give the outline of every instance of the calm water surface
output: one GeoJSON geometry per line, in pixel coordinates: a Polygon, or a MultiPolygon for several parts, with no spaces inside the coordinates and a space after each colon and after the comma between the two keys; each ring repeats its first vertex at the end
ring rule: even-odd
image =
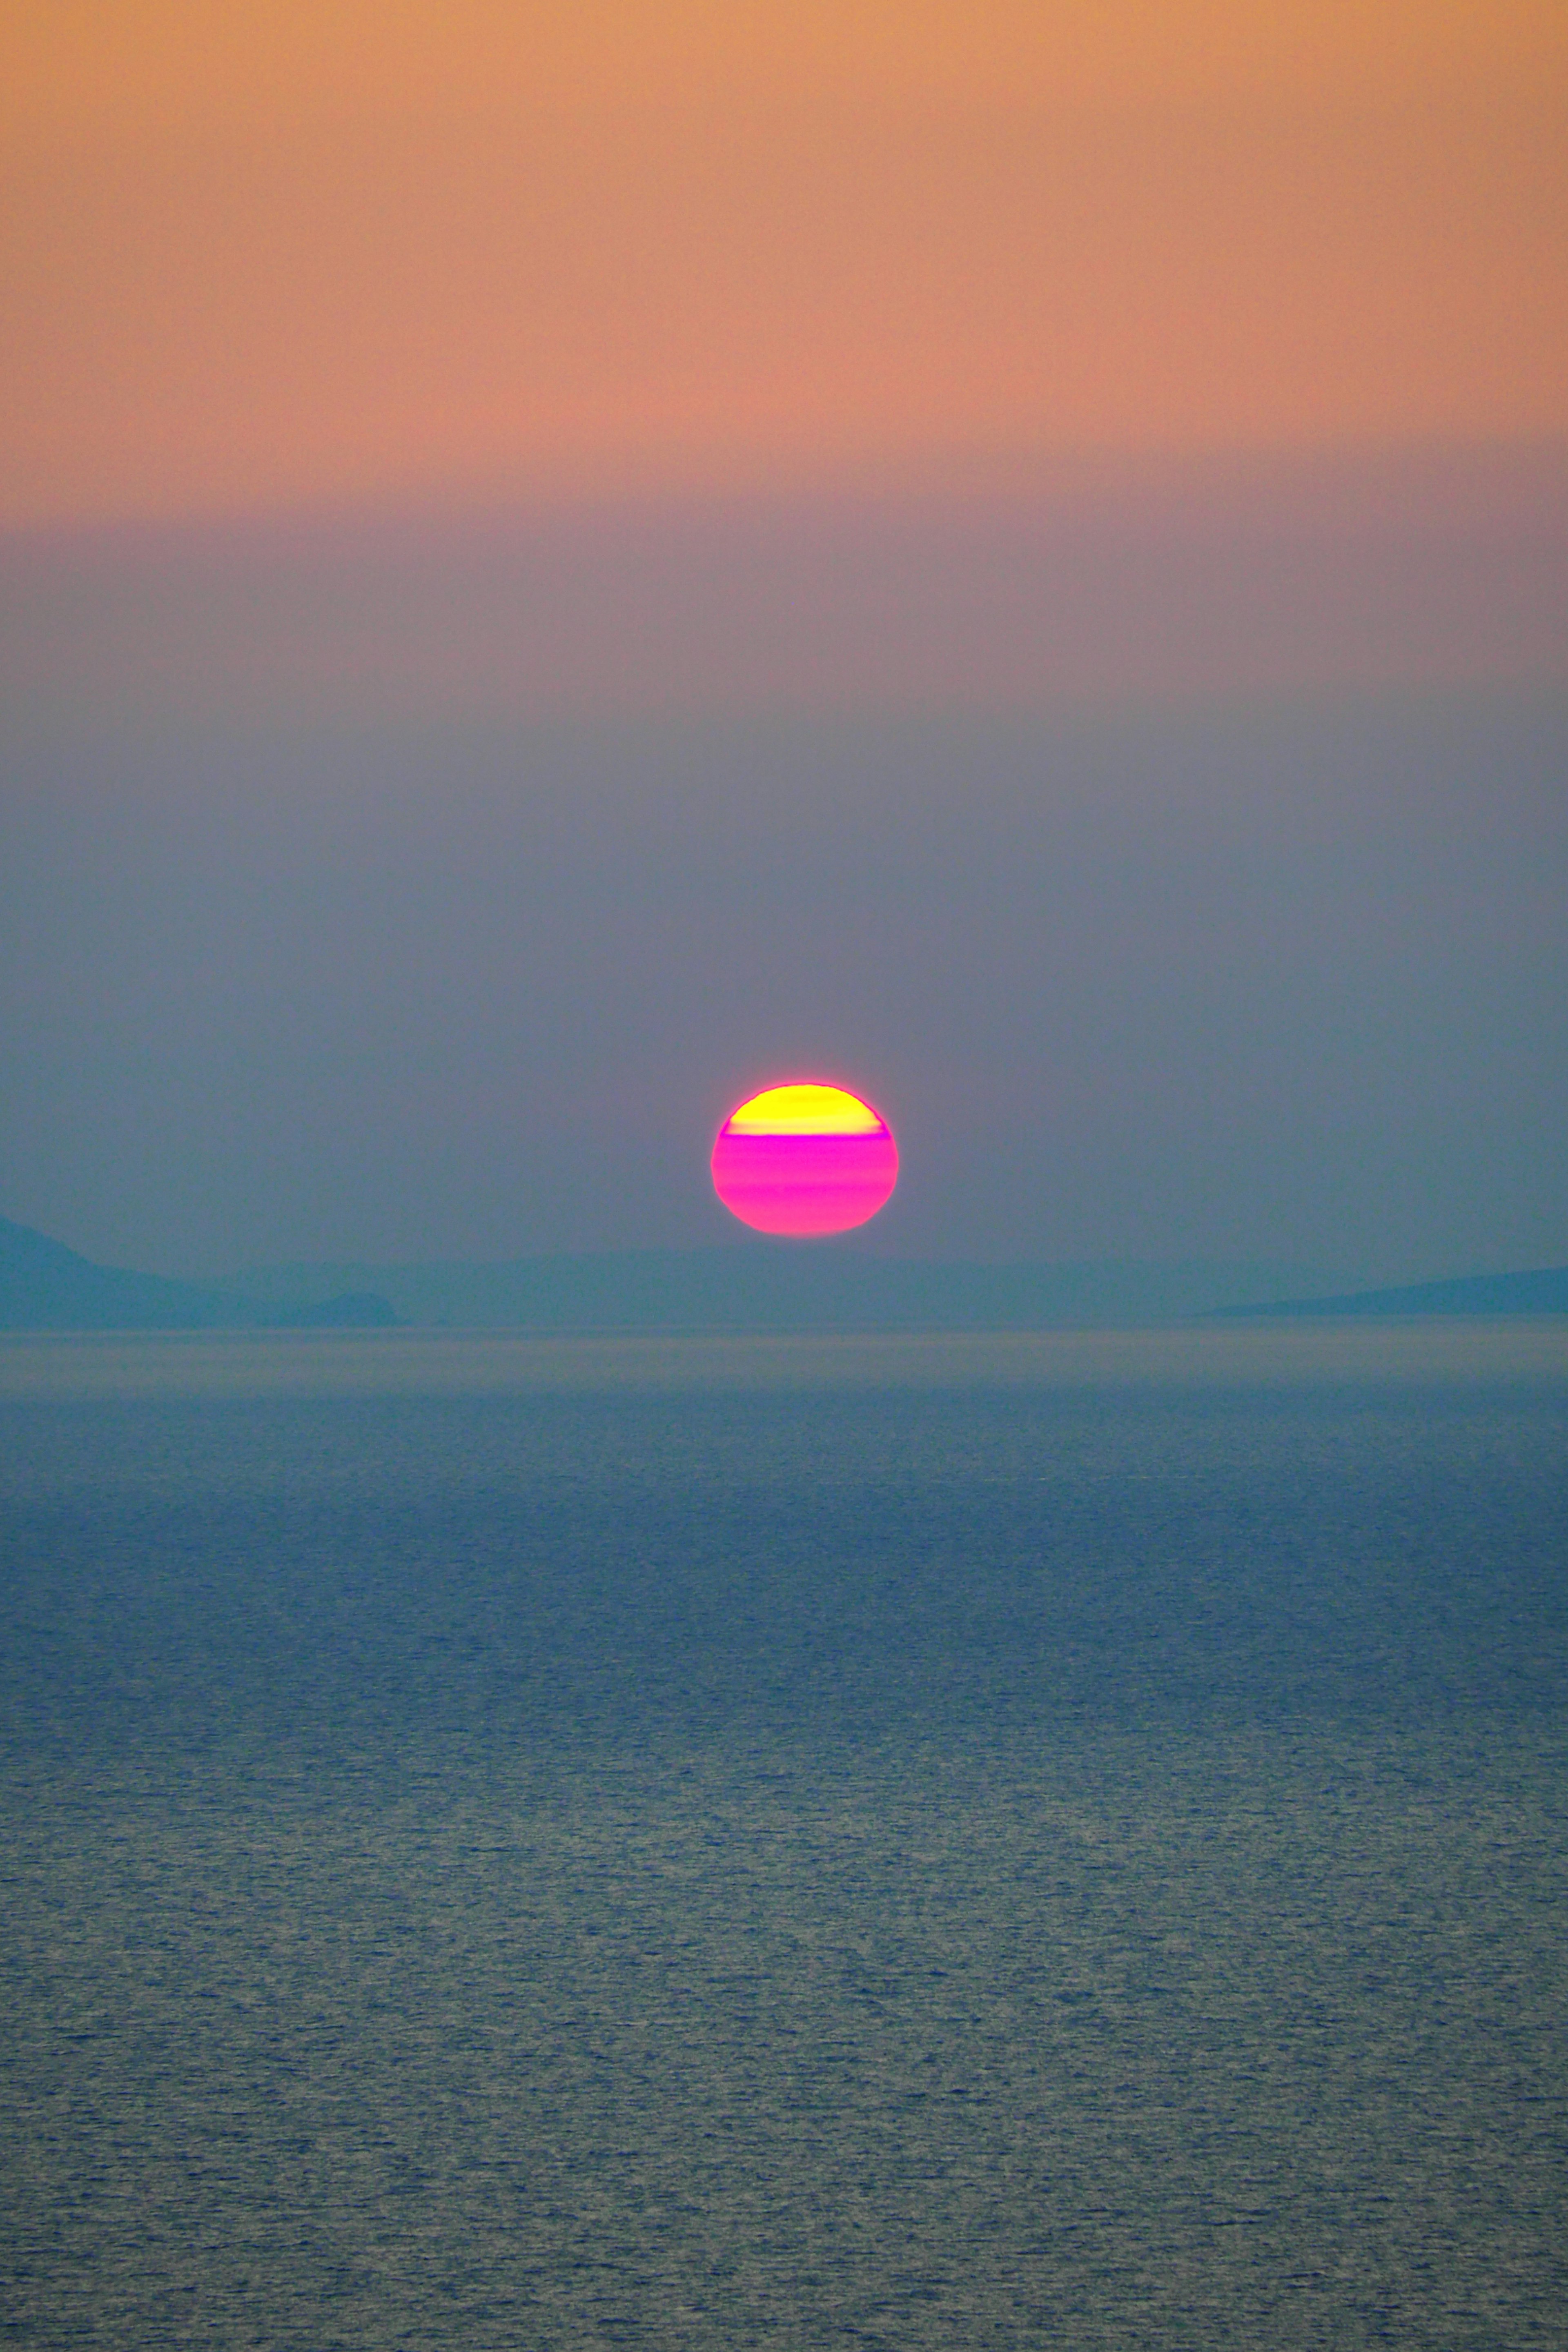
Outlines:
{"type": "Polygon", "coordinates": [[[363,1340],[13,1344],[0,1348],[0,1868],[3,1872],[0,2340],[50,2347],[1553,2347],[1568,2346],[1568,1337],[1532,1331],[804,1346],[363,1340]]]}

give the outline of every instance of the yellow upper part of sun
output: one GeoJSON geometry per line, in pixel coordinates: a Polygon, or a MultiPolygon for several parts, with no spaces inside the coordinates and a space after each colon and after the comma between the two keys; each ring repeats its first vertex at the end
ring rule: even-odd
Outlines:
{"type": "Polygon", "coordinates": [[[816,1084],[795,1084],[767,1089],[738,1107],[726,1124],[731,1132],[742,1134],[868,1134],[879,1132],[885,1124],[875,1111],[845,1089],[816,1084]]]}

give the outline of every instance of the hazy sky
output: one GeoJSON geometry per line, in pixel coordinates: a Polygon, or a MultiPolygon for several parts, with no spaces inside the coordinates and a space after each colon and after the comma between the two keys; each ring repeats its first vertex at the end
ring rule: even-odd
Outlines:
{"type": "Polygon", "coordinates": [[[0,815],[0,1209],[106,1257],[193,1271],[277,1255],[479,1254],[718,1236],[702,1169],[710,1128],[737,1094],[807,1071],[868,1092],[898,1123],[908,1172],[877,1245],[955,1255],[1266,1255],[1368,1280],[1568,1258],[1568,22],[1560,7],[719,5],[261,6],[60,0],[3,15],[6,435],[0,454],[0,690],[8,717],[0,815]]]}
{"type": "Polygon", "coordinates": [[[943,454],[1089,446],[1160,449],[1560,435],[1565,397],[1563,284],[1568,20],[1559,0],[6,0],[0,84],[7,163],[0,199],[9,353],[0,517],[217,513],[414,493],[595,493],[624,485],[782,485],[871,463],[923,473],[943,454]]]}
{"type": "Polygon", "coordinates": [[[1163,450],[1416,437],[1533,437],[1563,431],[1563,108],[1568,47],[1562,0],[6,0],[7,182],[1,205],[11,364],[0,515],[180,515],[426,491],[593,491],[626,482],[786,482],[872,461],[925,468],[942,453],[1103,445],[1163,450]]]}

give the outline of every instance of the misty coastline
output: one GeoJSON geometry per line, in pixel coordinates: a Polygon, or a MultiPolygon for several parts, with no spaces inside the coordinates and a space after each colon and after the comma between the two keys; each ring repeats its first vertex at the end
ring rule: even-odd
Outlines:
{"type": "Polygon", "coordinates": [[[876,1331],[1133,1328],[1195,1318],[1546,1315],[1568,1313],[1568,1268],[1304,1297],[1280,1297],[1276,1267],[1119,1263],[1062,1266],[917,1262],[790,1244],[560,1254],[494,1264],[442,1262],[392,1266],[358,1262],[264,1267],[199,1284],[97,1264],[43,1234],[0,1218],[0,1330],[372,1329],[405,1326],[428,1329],[876,1331]]]}

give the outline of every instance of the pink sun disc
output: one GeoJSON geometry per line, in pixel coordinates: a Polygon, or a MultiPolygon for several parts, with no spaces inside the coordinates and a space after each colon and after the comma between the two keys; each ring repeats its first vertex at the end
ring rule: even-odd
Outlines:
{"type": "Polygon", "coordinates": [[[740,1220],[760,1232],[796,1238],[820,1237],[853,1229],[878,1213],[898,1182],[899,1157],[891,1129],[878,1113],[845,1090],[816,1084],[772,1088],[737,1107],[720,1130],[711,1152],[711,1178],[720,1199],[740,1220]]]}

